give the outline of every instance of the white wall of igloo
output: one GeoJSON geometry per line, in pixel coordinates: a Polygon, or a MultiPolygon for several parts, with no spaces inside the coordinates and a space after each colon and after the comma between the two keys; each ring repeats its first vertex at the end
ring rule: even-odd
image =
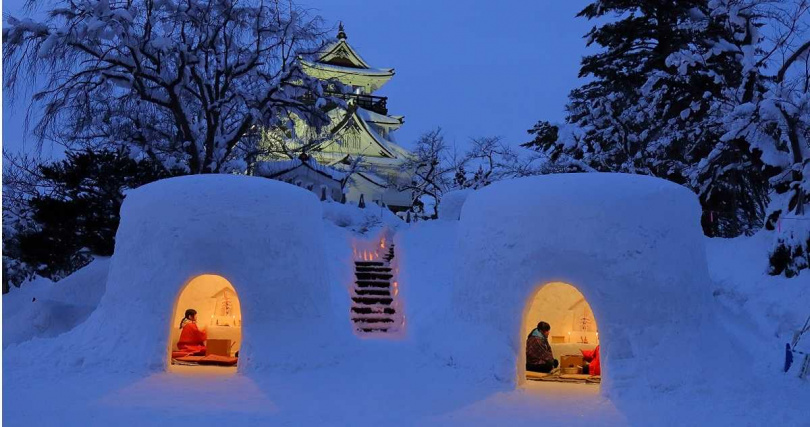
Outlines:
{"type": "Polygon", "coordinates": [[[687,382],[700,381],[701,354],[710,344],[710,338],[699,332],[709,315],[709,281],[699,220],[700,208],[695,196],[685,188],[666,181],[648,177],[619,174],[566,174],[527,178],[497,183],[471,194],[463,208],[458,234],[459,250],[452,299],[458,318],[477,332],[480,350],[475,356],[481,369],[501,369],[497,374],[522,382],[525,360],[522,327],[527,307],[540,287],[550,282],[563,282],[575,286],[590,304],[599,327],[603,370],[603,390],[607,391],[643,381],[650,387],[671,388],[687,382]]]}
{"type": "Polygon", "coordinates": [[[321,206],[312,193],[291,185],[267,179],[227,175],[210,175],[174,178],[150,184],[128,193],[122,208],[114,255],[111,262],[106,294],[90,321],[105,324],[98,332],[94,351],[97,357],[122,349],[110,363],[154,370],[166,367],[171,329],[176,328],[174,308],[181,291],[194,278],[203,274],[214,274],[226,278],[238,293],[242,318],[242,342],[239,370],[256,370],[271,364],[307,363],[307,355],[318,352],[304,347],[316,340],[301,338],[330,333],[330,325],[336,324],[330,304],[324,263],[321,206]]]}

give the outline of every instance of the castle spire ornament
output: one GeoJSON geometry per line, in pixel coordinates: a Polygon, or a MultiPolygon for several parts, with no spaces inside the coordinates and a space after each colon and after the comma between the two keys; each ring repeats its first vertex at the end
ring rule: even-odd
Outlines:
{"type": "Polygon", "coordinates": [[[338,39],[342,40],[346,40],[347,38],[347,36],[344,30],[344,27],[342,21],[339,24],[339,30],[337,36],[338,39]]]}

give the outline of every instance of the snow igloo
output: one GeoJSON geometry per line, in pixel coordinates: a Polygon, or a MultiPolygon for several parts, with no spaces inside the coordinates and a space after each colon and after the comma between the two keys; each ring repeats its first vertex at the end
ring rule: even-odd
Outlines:
{"type": "Polygon", "coordinates": [[[331,316],[329,293],[327,285],[320,202],[312,193],[288,184],[261,178],[227,175],[208,175],[172,178],[146,185],[128,193],[121,210],[121,220],[110,265],[106,292],[97,309],[76,334],[89,360],[131,370],[155,371],[168,368],[179,333],[178,324],[187,308],[198,310],[197,323],[209,329],[209,338],[228,339],[231,344],[230,353],[240,352],[238,366],[239,371],[251,371],[279,363],[307,364],[308,355],[319,353],[305,347],[312,341],[300,338],[331,333],[330,327],[337,323],[331,316]]]}
{"type": "Polygon", "coordinates": [[[452,301],[456,317],[476,335],[477,349],[472,365],[522,385],[525,381],[525,344],[528,332],[541,320],[551,320],[550,342],[557,357],[598,343],[601,347],[602,382],[603,392],[645,382],[648,387],[668,389],[701,379],[701,355],[711,346],[710,337],[700,333],[709,316],[709,279],[700,226],[700,207],[694,194],[679,185],[651,177],[597,173],[541,176],[500,182],[470,194],[461,211],[452,301]],[[567,312],[590,323],[577,325],[567,312]]]}

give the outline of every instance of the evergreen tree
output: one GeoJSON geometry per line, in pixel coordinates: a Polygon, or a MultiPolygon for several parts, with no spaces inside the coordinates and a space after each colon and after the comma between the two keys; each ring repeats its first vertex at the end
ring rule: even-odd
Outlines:
{"type": "Polygon", "coordinates": [[[741,62],[736,58],[739,50],[718,48],[725,43],[733,46],[736,34],[723,16],[713,16],[706,0],[669,1],[621,0],[602,0],[588,5],[577,16],[593,19],[614,15],[621,18],[595,27],[587,34],[588,42],[603,47],[600,52],[583,58],[580,76],[593,78],[591,82],[571,92],[566,123],[562,127],[541,121],[530,132],[535,139],[525,145],[542,152],[571,170],[633,173],[656,176],[687,186],[697,192],[704,209],[704,230],[709,235],[729,236],[754,231],[761,222],[767,197],[767,182],[759,173],[762,165],[743,140],[731,141],[707,163],[707,159],[724,133],[721,110],[730,110],[729,89],[741,87],[744,76],[741,62]]]}
{"type": "Polygon", "coordinates": [[[56,280],[60,279],[87,264],[95,256],[110,256],[113,252],[115,235],[119,221],[119,211],[124,198],[125,191],[159,179],[179,174],[178,170],[168,172],[158,163],[151,160],[133,160],[125,151],[108,151],[94,152],[89,150],[76,153],[68,153],[65,160],[39,166],[40,186],[44,191],[28,200],[28,218],[19,225],[4,243],[4,255],[9,254],[9,258],[4,257],[4,268],[14,268],[21,263],[30,266],[36,274],[56,280]]]}
{"type": "Polygon", "coordinates": [[[794,277],[810,267],[810,163],[810,65],[810,42],[807,38],[807,12],[810,8],[810,2],[803,0],[792,3],[776,5],[761,1],[719,0],[713,3],[715,15],[723,16],[742,29],[740,39],[751,45],[762,44],[765,38],[759,28],[767,23],[769,32],[776,35],[768,40],[769,50],[765,52],[743,46],[740,56],[742,65],[747,71],[747,80],[738,91],[738,103],[730,113],[724,116],[725,133],[721,142],[745,140],[750,146],[753,153],[761,158],[772,190],[764,229],[774,234],[774,244],[770,252],[770,274],[794,277]],[[769,17],[767,22],[758,22],[762,17],[769,17]]]}
{"type": "Polygon", "coordinates": [[[584,58],[581,74],[594,80],[571,93],[566,122],[559,126],[541,120],[530,132],[534,139],[523,145],[544,153],[548,159],[569,171],[613,171],[654,175],[685,185],[696,192],[704,209],[702,223],[707,236],[728,236],[752,233],[761,227],[776,233],[775,243],[770,255],[770,273],[791,277],[810,267],[810,218],[807,213],[810,202],[810,76],[810,43],[807,39],[807,13],[810,1],[774,2],[758,0],[662,1],[602,1],[589,5],[579,15],[590,19],[615,14],[619,20],[596,27],[588,34],[589,42],[604,47],[601,53],[584,58]],[[763,31],[771,33],[766,42],[763,31]]]}
{"type": "Polygon", "coordinates": [[[681,127],[672,128],[673,133],[681,132],[690,154],[686,156],[683,173],[687,180],[686,185],[698,193],[704,211],[702,224],[708,236],[732,237],[742,233],[751,234],[762,226],[769,197],[768,168],[761,156],[762,152],[749,139],[742,136],[728,137],[727,118],[738,105],[749,103],[767,87],[759,69],[755,66],[757,57],[761,54],[757,22],[752,15],[738,15],[740,5],[730,8],[721,1],[711,2],[705,13],[695,13],[691,22],[695,40],[667,59],[670,72],[676,71],[673,78],[682,81],[684,87],[693,88],[693,97],[701,97],[702,103],[693,102],[680,113],[681,127]]]}

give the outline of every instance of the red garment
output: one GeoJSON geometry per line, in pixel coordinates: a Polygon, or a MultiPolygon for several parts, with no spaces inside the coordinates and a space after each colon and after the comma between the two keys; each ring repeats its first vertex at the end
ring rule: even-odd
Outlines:
{"type": "Polygon", "coordinates": [[[188,322],[183,326],[177,346],[179,350],[190,351],[197,353],[204,353],[206,349],[205,345],[205,341],[207,338],[207,333],[198,329],[196,323],[192,322],[188,322]]]}
{"type": "Polygon", "coordinates": [[[585,361],[590,362],[589,369],[589,374],[593,376],[601,375],[600,356],[600,347],[598,344],[594,350],[581,350],[583,357],[585,361]]]}

